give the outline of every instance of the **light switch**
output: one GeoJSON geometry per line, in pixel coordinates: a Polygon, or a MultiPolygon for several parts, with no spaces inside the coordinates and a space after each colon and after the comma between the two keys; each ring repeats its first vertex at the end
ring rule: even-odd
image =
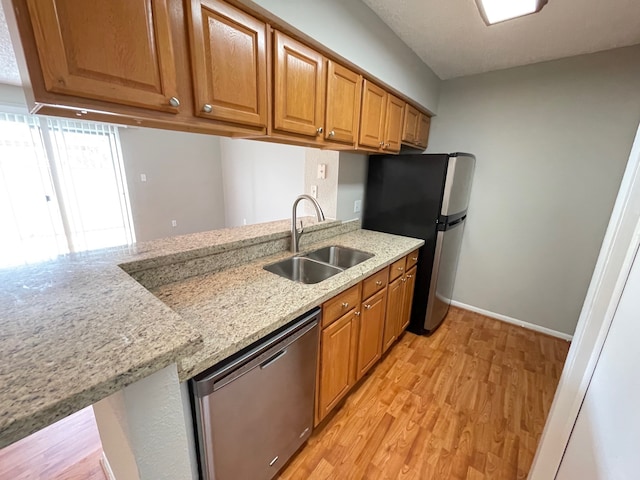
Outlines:
{"type": "Polygon", "coordinates": [[[141,182],[146,182],[147,180],[146,173],[145,175],[144,173],[140,175],[140,178],[141,182]]]}
{"type": "Polygon", "coordinates": [[[171,221],[172,227],[177,227],[177,222],[176,220],[173,220],[171,221]]]}
{"type": "Polygon", "coordinates": [[[318,167],[318,171],[317,178],[320,179],[326,179],[326,164],[319,164],[318,167]]]}
{"type": "Polygon", "coordinates": [[[361,200],[355,200],[354,203],[354,213],[359,213],[361,210],[361,200]]]}

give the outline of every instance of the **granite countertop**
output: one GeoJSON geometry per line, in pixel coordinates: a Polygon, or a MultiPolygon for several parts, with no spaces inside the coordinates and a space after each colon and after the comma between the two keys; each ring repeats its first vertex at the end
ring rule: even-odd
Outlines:
{"type": "Polygon", "coordinates": [[[295,282],[264,270],[263,266],[291,256],[290,252],[265,257],[222,272],[198,276],[156,288],[152,292],[168,305],[201,334],[204,342],[203,348],[191,355],[184,357],[179,363],[179,376],[183,381],[196,375],[308,311],[424,244],[423,240],[364,230],[358,230],[310,245],[300,253],[329,245],[339,245],[374,253],[373,257],[328,279],[316,284],[307,285],[295,282]]]}
{"type": "MultiPolygon", "coordinates": [[[[289,221],[284,221],[203,233],[60,257],[56,260],[39,264],[0,270],[0,449],[173,363],[177,363],[181,380],[187,379],[277,328],[422,244],[421,240],[359,230],[323,241],[303,248],[307,250],[330,244],[349,246],[374,253],[373,258],[316,285],[302,285],[263,270],[261,266],[292,255],[284,252],[255,260],[219,272],[196,276],[157,288],[152,293],[131,277],[136,271],[175,270],[211,255],[247,248],[260,251],[260,245],[284,245],[288,240],[289,221]]],[[[317,225],[307,222],[306,239],[322,238],[323,232],[343,228],[341,222],[330,221],[317,225]]],[[[243,261],[242,253],[238,253],[238,262],[243,261]]]]}

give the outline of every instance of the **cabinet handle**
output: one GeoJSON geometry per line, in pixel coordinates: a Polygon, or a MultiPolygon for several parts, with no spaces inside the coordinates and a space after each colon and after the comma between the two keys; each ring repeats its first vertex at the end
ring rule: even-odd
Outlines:
{"type": "Polygon", "coordinates": [[[406,276],[407,278],[411,278],[414,276],[411,274],[407,274],[406,276]]]}
{"type": "Polygon", "coordinates": [[[335,136],[335,131],[333,130],[331,130],[328,135],[331,137],[335,136]]]}
{"type": "Polygon", "coordinates": [[[379,145],[380,147],[384,147],[384,142],[380,142],[379,145]]]}
{"type": "Polygon", "coordinates": [[[355,316],[360,316],[361,314],[361,312],[359,311],[355,312],[354,313],[355,316]]]}
{"type": "Polygon", "coordinates": [[[210,104],[206,104],[202,107],[202,111],[206,113],[211,113],[212,111],[213,110],[211,105],[210,104]]]}
{"type": "Polygon", "coordinates": [[[322,134],[324,130],[323,131],[323,127],[318,127],[317,129],[317,133],[318,135],[322,134]]]}
{"type": "Polygon", "coordinates": [[[381,281],[376,281],[375,285],[376,284],[378,286],[382,286],[383,282],[381,281]]]}
{"type": "Polygon", "coordinates": [[[364,305],[365,309],[370,309],[373,307],[369,304],[366,304],[364,305]]]}
{"type": "Polygon", "coordinates": [[[343,302],[342,305],[343,308],[348,308],[349,304],[348,302],[343,302]]]}
{"type": "Polygon", "coordinates": [[[402,277],[401,280],[402,282],[406,282],[407,280],[407,278],[406,277],[402,277]]]}
{"type": "Polygon", "coordinates": [[[176,108],[180,106],[180,102],[178,98],[174,96],[169,99],[169,103],[171,106],[176,108]]]}
{"type": "Polygon", "coordinates": [[[403,271],[404,269],[404,267],[398,267],[399,272],[400,271],[403,271]]]}
{"type": "Polygon", "coordinates": [[[417,261],[418,257],[412,257],[413,262],[414,261],[417,261]]]}

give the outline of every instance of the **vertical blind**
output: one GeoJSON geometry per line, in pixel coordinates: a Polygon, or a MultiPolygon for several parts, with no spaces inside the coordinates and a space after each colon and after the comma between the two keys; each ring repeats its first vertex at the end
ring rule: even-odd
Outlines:
{"type": "Polygon", "coordinates": [[[45,260],[62,254],[131,243],[134,241],[128,197],[117,128],[112,125],[4,113],[0,113],[0,220],[2,227],[0,237],[0,267],[45,260]]]}

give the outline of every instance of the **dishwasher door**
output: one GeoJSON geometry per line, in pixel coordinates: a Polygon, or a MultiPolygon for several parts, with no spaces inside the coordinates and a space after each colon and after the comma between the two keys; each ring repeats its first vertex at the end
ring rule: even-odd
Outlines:
{"type": "Polygon", "coordinates": [[[318,341],[318,309],[265,343],[261,343],[232,363],[195,381],[194,391],[202,474],[205,480],[270,480],[312,433],[318,341]]]}

